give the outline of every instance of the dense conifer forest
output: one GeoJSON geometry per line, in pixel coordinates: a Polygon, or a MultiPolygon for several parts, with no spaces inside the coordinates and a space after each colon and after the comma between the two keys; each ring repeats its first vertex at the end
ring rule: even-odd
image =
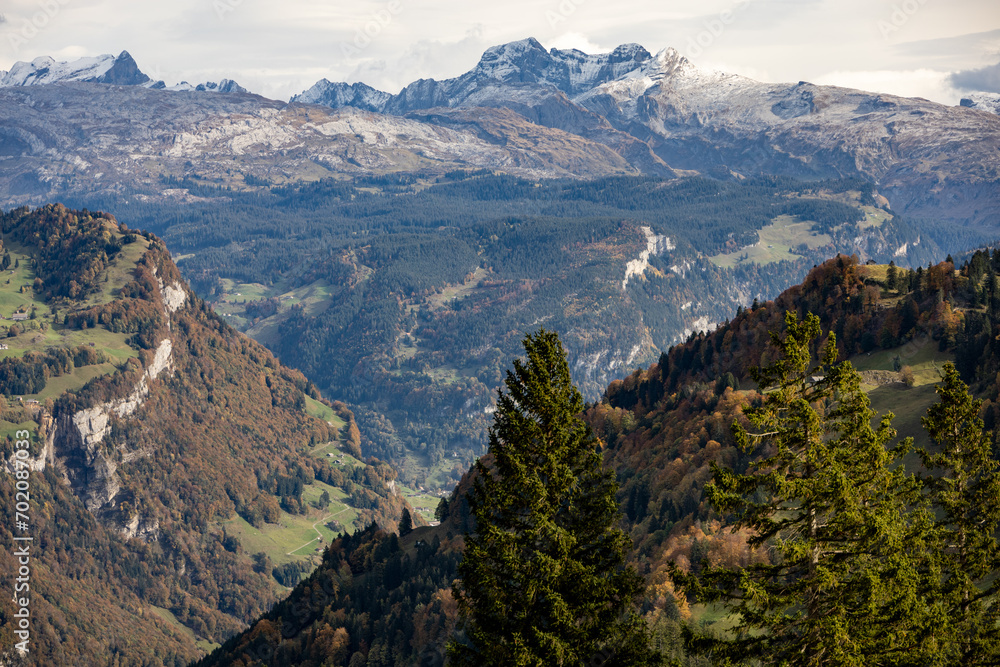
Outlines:
{"type": "Polygon", "coordinates": [[[727,182],[698,177],[670,180],[647,177],[534,181],[492,172],[452,172],[433,181],[407,174],[286,186],[256,185],[240,191],[190,179],[165,183],[200,199],[186,204],[144,203],[139,196],[76,203],[108,210],[165,240],[194,289],[232,322],[269,347],[284,362],[304,372],[324,394],[350,404],[362,426],[364,452],[398,464],[408,483],[448,489],[486,445],[487,413],[507,360],[517,354],[522,333],[541,323],[565,337],[575,380],[588,399],[595,400],[614,377],[650,362],[691,330],[721,321],[738,306],[776,293],[796,282],[809,267],[863,239],[867,254],[887,263],[902,247],[909,261],[925,262],[934,257],[934,241],[884,208],[871,183],[857,179],[809,182],[768,175],[727,182]],[[642,226],[663,237],[641,275],[623,282],[627,265],[648,248],[642,226]],[[780,225],[801,225],[780,253],[760,230],[780,225]],[[756,245],[762,253],[778,252],[775,263],[742,257],[756,245]]]}

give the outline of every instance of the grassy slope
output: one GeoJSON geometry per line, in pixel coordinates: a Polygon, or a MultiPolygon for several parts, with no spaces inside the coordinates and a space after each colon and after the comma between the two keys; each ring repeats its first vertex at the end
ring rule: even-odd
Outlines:
{"type": "MultiPolygon", "coordinates": [[[[709,259],[719,267],[732,268],[741,263],[753,263],[764,265],[786,260],[793,261],[800,257],[790,250],[803,243],[812,250],[832,242],[831,236],[816,230],[814,221],[800,220],[790,215],[781,215],[774,218],[771,223],[760,230],[758,244],[730,253],[715,255],[709,259]],[[739,260],[746,253],[747,259],[739,260]]],[[[890,216],[884,210],[870,206],[862,206],[848,196],[820,196],[820,198],[830,199],[857,206],[865,212],[865,219],[858,224],[861,230],[881,226],[890,216]]]]}
{"type": "Polygon", "coordinates": [[[213,309],[225,318],[228,323],[251,334],[256,340],[264,340],[269,336],[278,335],[277,326],[285,317],[289,308],[302,304],[307,315],[315,315],[327,308],[334,288],[324,281],[318,281],[295,288],[290,287],[291,279],[287,278],[269,287],[259,283],[238,283],[230,279],[222,279],[223,291],[213,303],[213,309]],[[263,300],[274,297],[279,300],[279,313],[254,324],[245,315],[245,302],[263,300]]]}
{"type": "Polygon", "coordinates": [[[201,650],[208,653],[221,645],[213,642],[199,636],[192,630],[180,622],[172,612],[167,609],[150,604],[149,610],[158,617],[169,627],[181,635],[187,638],[191,641],[201,650]]]}
{"type": "MultiPolygon", "coordinates": [[[[362,526],[357,526],[358,512],[346,502],[347,494],[343,489],[331,486],[316,479],[303,489],[302,497],[308,507],[307,515],[292,515],[282,510],[278,524],[266,524],[259,529],[252,526],[241,517],[235,516],[218,524],[226,533],[236,536],[247,553],[265,553],[275,566],[294,561],[312,561],[320,544],[315,540],[320,534],[323,539],[322,544],[328,544],[337,533],[324,525],[332,520],[336,520],[345,532],[353,532],[362,526]],[[324,491],[329,494],[330,502],[322,507],[315,507],[324,491]]],[[[348,469],[365,466],[362,462],[338,449],[336,440],[316,446],[309,454],[315,457],[327,459],[331,466],[348,469]]],[[[333,422],[340,429],[344,424],[343,420],[336,416],[330,408],[312,399],[307,398],[307,411],[314,416],[333,422]]]]}
{"type": "Polygon", "coordinates": [[[306,398],[306,409],[307,413],[317,418],[324,420],[339,429],[343,428],[346,422],[337,415],[331,407],[320,402],[308,396],[306,398]]]}
{"type": "MultiPolygon", "coordinates": [[[[83,345],[89,345],[104,352],[110,361],[106,363],[75,368],[72,373],[50,378],[41,392],[22,397],[41,401],[57,397],[65,392],[79,389],[93,378],[115,372],[117,365],[129,358],[137,356],[137,352],[127,344],[129,334],[110,332],[103,328],[77,330],[64,327],[61,323],[60,303],[55,306],[55,315],[52,307],[33,294],[32,286],[36,276],[31,266],[31,256],[26,248],[5,240],[5,247],[12,257],[9,269],[0,273],[0,317],[0,342],[8,347],[0,350],[0,358],[20,357],[29,352],[42,352],[49,348],[73,348],[83,345]],[[8,336],[9,328],[16,323],[9,318],[16,312],[29,312],[36,311],[36,318],[17,323],[23,331],[15,336],[8,336]]],[[[136,242],[126,245],[105,271],[99,282],[101,290],[74,304],[74,308],[84,308],[109,302],[126,282],[131,279],[134,268],[148,247],[148,241],[140,236],[136,242]]],[[[15,424],[0,419],[0,438],[22,427],[36,433],[38,426],[35,422],[15,424]]]]}

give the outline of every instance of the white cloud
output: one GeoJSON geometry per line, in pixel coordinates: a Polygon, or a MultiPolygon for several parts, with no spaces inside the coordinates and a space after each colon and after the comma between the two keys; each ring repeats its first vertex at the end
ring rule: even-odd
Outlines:
{"type": "Polygon", "coordinates": [[[562,50],[567,50],[576,49],[588,54],[603,53],[613,51],[617,44],[612,46],[601,46],[593,42],[586,36],[578,32],[567,32],[553,39],[547,40],[543,43],[549,49],[554,48],[562,50]]]}
{"type": "Polygon", "coordinates": [[[834,71],[819,77],[812,82],[822,85],[834,85],[908,97],[920,97],[944,104],[956,105],[960,94],[949,82],[950,73],[927,69],[906,71],[885,70],[881,71],[834,71]]]}
{"type": "Polygon", "coordinates": [[[483,51],[493,44],[484,35],[483,27],[475,24],[459,39],[453,41],[435,40],[420,40],[413,44],[402,54],[396,55],[373,46],[371,50],[376,53],[385,53],[389,58],[377,57],[365,58],[359,61],[350,72],[343,76],[343,80],[353,83],[359,81],[394,94],[407,84],[421,78],[444,79],[457,76],[472,68],[478,61],[483,51]]]}

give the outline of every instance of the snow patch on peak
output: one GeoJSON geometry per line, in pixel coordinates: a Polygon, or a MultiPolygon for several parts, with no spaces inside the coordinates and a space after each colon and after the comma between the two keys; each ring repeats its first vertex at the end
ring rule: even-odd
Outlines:
{"type": "Polygon", "coordinates": [[[0,81],[0,87],[38,85],[69,81],[103,83],[121,85],[139,85],[149,81],[148,77],[139,70],[134,60],[126,50],[116,57],[110,54],[81,58],[74,61],[60,62],[48,56],[41,56],[29,62],[20,61],[15,63],[9,72],[4,73],[0,81]]]}
{"type": "Polygon", "coordinates": [[[153,89],[171,91],[174,92],[187,92],[191,91],[198,92],[241,93],[249,93],[249,90],[239,85],[236,81],[224,77],[219,83],[210,81],[198,84],[191,84],[186,81],[170,86],[166,86],[163,81],[149,82],[143,86],[153,89]]]}
{"type": "Polygon", "coordinates": [[[960,100],[960,106],[990,112],[996,114],[1000,114],[1000,93],[975,92],[960,100]]]}
{"type": "Polygon", "coordinates": [[[384,110],[386,105],[392,96],[389,94],[362,83],[349,84],[341,82],[331,82],[324,78],[302,93],[291,97],[290,102],[295,103],[321,104],[333,108],[353,107],[371,111],[380,112],[384,110]]]}
{"type": "Polygon", "coordinates": [[[517,57],[531,51],[537,51],[542,53],[546,53],[544,46],[536,39],[532,37],[522,39],[490,47],[482,55],[480,62],[486,61],[490,61],[505,57],[517,57]]]}
{"type": "Polygon", "coordinates": [[[71,62],[57,62],[53,58],[46,56],[36,58],[30,62],[19,61],[15,63],[0,83],[2,87],[37,85],[62,81],[74,81],[89,80],[101,76],[110,69],[114,59],[109,53],[103,56],[84,58],[71,62]]]}

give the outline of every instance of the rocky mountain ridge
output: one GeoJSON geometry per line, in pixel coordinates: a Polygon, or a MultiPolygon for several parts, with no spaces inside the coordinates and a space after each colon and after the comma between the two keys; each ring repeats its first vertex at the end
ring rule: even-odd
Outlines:
{"type": "Polygon", "coordinates": [[[996,93],[980,92],[972,93],[968,96],[961,99],[960,106],[981,110],[996,114],[1000,114],[1000,94],[996,93]]]}
{"type": "Polygon", "coordinates": [[[726,179],[770,172],[805,179],[860,177],[873,182],[898,213],[939,226],[959,225],[982,238],[993,238],[1000,212],[999,116],[979,112],[989,101],[980,95],[972,108],[808,83],[762,83],[742,76],[702,70],[672,48],[653,53],[636,44],[625,44],[604,55],[545,48],[531,38],[489,48],[474,68],[453,80],[420,79],[393,96],[362,83],[319,82],[287,104],[247,95],[159,97],[171,91],[243,91],[235,82],[172,86],[146,80],[127,53],[57,67],[49,58],[18,66],[3,78],[15,84],[0,90],[0,204],[40,203],[68,193],[115,192],[158,198],[185,198],[189,195],[165,184],[165,179],[190,177],[225,187],[246,187],[248,182],[293,183],[331,176],[401,172],[439,175],[453,169],[493,169],[531,178],[591,178],[618,173],[639,173],[668,177],[694,172],[726,179]],[[110,87],[98,81],[140,85],[110,87]]]}
{"type": "Polygon", "coordinates": [[[217,95],[149,89],[141,86],[101,86],[90,83],[70,82],[47,85],[0,88],[0,186],[0,206],[43,203],[65,195],[88,196],[98,193],[132,194],[153,199],[183,200],[189,195],[168,180],[190,178],[245,190],[248,177],[275,183],[292,183],[348,174],[376,174],[405,170],[439,174],[454,169],[500,169],[530,178],[581,177],[638,172],[637,168],[603,144],[575,135],[535,124],[504,108],[463,117],[456,111],[449,122],[434,123],[418,117],[402,118],[346,108],[338,111],[311,105],[291,105],[251,95],[217,95]]]}
{"type": "MultiPolygon", "coordinates": [[[[896,210],[911,216],[995,228],[998,212],[1000,120],[925,100],[799,82],[794,84],[762,83],[742,76],[702,70],[671,47],[652,55],[638,44],[624,44],[608,54],[591,55],[554,49],[547,52],[537,40],[527,39],[487,49],[477,67],[456,78],[440,81],[420,79],[390,98],[368,93],[362,106],[400,116],[431,108],[507,107],[542,125],[557,128],[604,143],[624,156],[622,136],[650,151],[652,157],[632,164],[648,172],[650,162],[671,168],[723,174],[777,173],[802,178],[861,176],[876,183],[896,210]]],[[[310,89],[309,100],[337,107],[354,105],[354,96],[324,96],[321,83],[310,89]]],[[[328,84],[333,89],[347,84],[328,84]]]]}
{"type": "Polygon", "coordinates": [[[94,57],[85,57],[72,61],[58,61],[48,56],[41,56],[29,62],[17,61],[9,71],[0,71],[0,87],[11,87],[34,86],[68,82],[79,82],[128,86],[142,86],[160,90],[235,93],[248,93],[249,91],[231,79],[225,78],[219,83],[209,82],[192,85],[185,81],[168,87],[163,80],[154,80],[140,70],[137,63],[128,51],[123,51],[117,56],[106,54],[94,57]]]}

